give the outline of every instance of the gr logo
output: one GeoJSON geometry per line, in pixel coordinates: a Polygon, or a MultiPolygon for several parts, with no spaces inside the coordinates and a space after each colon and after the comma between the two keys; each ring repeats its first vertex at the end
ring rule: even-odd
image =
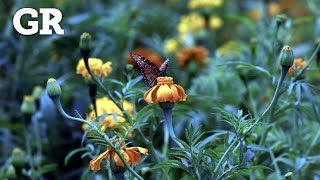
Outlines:
{"type": "MultiPolygon", "coordinates": [[[[39,33],[41,35],[52,35],[52,29],[50,29],[50,25],[53,28],[56,34],[63,35],[65,30],[60,27],[59,23],[62,19],[62,15],[61,11],[55,8],[40,8],[40,14],[42,14],[42,28],[39,33]],[[54,16],[50,19],[50,15],[54,16]]],[[[32,28],[25,29],[27,28],[22,27],[20,21],[22,16],[27,14],[31,15],[32,18],[38,18],[38,13],[35,9],[31,8],[22,8],[16,12],[13,18],[13,25],[17,32],[18,32],[23,35],[32,35],[38,32],[39,29],[37,20],[32,21],[28,21],[28,26],[32,28]]]]}

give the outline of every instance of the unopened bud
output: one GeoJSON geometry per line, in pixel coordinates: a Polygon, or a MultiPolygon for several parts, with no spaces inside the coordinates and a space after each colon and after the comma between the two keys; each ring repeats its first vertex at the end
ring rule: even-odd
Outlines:
{"type": "Polygon", "coordinates": [[[43,88],[40,86],[36,86],[33,88],[32,95],[35,99],[39,99],[43,91],[43,88]]]}
{"type": "Polygon", "coordinates": [[[60,96],[61,94],[61,88],[57,81],[55,79],[51,78],[49,80],[48,78],[47,84],[47,88],[46,86],[48,96],[52,99],[60,96]]]}
{"type": "Polygon", "coordinates": [[[294,59],[294,55],[292,50],[290,46],[286,45],[282,48],[279,58],[280,58],[280,62],[281,66],[286,67],[291,67],[293,65],[294,59]]]}
{"type": "Polygon", "coordinates": [[[19,168],[23,167],[25,163],[25,159],[24,158],[25,156],[23,151],[19,148],[14,148],[12,152],[11,159],[11,161],[14,167],[18,167],[19,168]]]}
{"type": "Polygon", "coordinates": [[[286,15],[282,14],[281,14],[279,15],[278,15],[275,17],[277,25],[280,26],[284,24],[288,18],[286,15]]]}
{"type": "Polygon", "coordinates": [[[127,64],[126,67],[127,72],[128,71],[132,71],[133,69],[133,65],[131,64],[127,64]]]}
{"type": "Polygon", "coordinates": [[[25,114],[31,115],[35,113],[36,111],[36,104],[34,98],[35,97],[29,96],[24,96],[24,98],[20,108],[20,111],[25,114]]]}
{"type": "Polygon", "coordinates": [[[81,51],[91,51],[93,47],[92,40],[90,39],[92,39],[90,34],[85,32],[86,33],[83,33],[80,37],[80,41],[79,46],[81,51]]]}

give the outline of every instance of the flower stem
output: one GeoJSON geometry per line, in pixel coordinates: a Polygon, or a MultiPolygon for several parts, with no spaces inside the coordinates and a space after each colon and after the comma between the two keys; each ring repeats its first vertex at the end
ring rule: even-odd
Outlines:
{"type": "Polygon", "coordinates": [[[132,119],[131,119],[129,114],[125,111],[124,110],[122,106],[113,96],[106,88],[93,72],[91,70],[89,64],[89,60],[90,52],[82,52],[82,56],[84,60],[85,66],[89,73],[96,83],[100,86],[110,99],[110,100],[114,102],[114,103],[123,113],[126,119],[126,121],[127,119],[132,126],[132,119]]]}
{"type": "Polygon", "coordinates": [[[316,58],[317,53],[320,49],[320,44],[319,42],[316,48],[311,57],[310,57],[308,62],[306,66],[304,66],[302,70],[298,73],[294,80],[296,81],[296,80],[300,79],[300,78],[305,72],[310,65],[316,58]]]}
{"type": "Polygon", "coordinates": [[[119,156],[121,160],[124,165],[137,179],[142,180],[144,179],[138,174],[128,165],[126,160],[123,156],[121,152],[116,148],[114,146],[110,141],[109,138],[94,125],[91,123],[85,120],[79,118],[73,117],[67,114],[62,107],[60,99],[60,97],[55,97],[57,98],[53,98],[53,102],[54,102],[59,112],[66,118],[80,122],[88,124],[97,134],[103,137],[104,137],[105,141],[110,148],[119,156]]]}
{"type": "Polygon", "coordinates": [[[165,122],[170,135],[170,136],[179,147],[184,148],[182,144],[178,141],[176,140],[177,138],[174,132],[172,124],[172,108],[164,108],[163,110],[165,118],[165,122]]]}
{"type": "Polygon", "coordinates": [[[232,142],[228,148],[224,153],[220,159],[214,170],[214,174],[218,174],[217,173],[221,166],[223,161],[229,152],[233,150],[233,149],[243,137],[247,135],[253,128],[257,126],[257,125],[264,117],[267,113],[273,106],[276,101],[277,98],[281,87],[285,78],[286,75],[289,69],[289,67],[283,67],[281,73],[281,75],[276,88],[273,98],[271,102],[264,112],[261,115],[247,130],[232,142]]]}

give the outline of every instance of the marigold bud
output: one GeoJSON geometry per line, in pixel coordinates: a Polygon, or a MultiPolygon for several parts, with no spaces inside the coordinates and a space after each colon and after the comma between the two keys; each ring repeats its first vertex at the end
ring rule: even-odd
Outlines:
{"type": "Polygon", "coordinates": [[[80,37],[80,41],[79,46],[81,51],[91,51],[91,50],[93,47],[92,43],[91,36],[90,34],[85,32],[86,33],[83,33],[80,37]]]}
{"type": "Polygon", "coordinates": [[[24,156],[24,152],[19,148],[14,148],[12,152],[11,159],[12,164],[15,168],[16,167],[20,168],[24,166],[25,162],[24,156]]]}
{"type": "Polygon", "coordinates": [[[57,81],[55,79],[51,78],[49,80],[48,78],[47,85],[47,92],[48,96],[52,99],[60,96],[61,94],[61,88],[57,81]]]}
{"type": "Polygon", "coordinates": [[[32,95],[35,99],[39,99],[43,91],[43,87],[40,86],[36,86],[33,88],[32,95]]]}
{"type": "Polygon", "coordinates": [[[294,59],[294,55],[292,50],[290,46],[286,45],[282,48],[279,58],[280,58],[280,62],[281,66],[286,67],[291,67],[293,65],[294,59]]]}
{"type": "Polygon", "coordinates": [[[132,71],[134,67],[133,66],[132,64],[127,64],[126,67],[127,72],[128,71],[132,71]]]}
{"type": "Polygon", "coordinates": [[[279,26],[283,25],[286,21],[288,19],[286,15],[282,14],[278,15],[275,17],[275,19],[278,26],[279,26]]]}
{"type": "Polygon", "coordinates": [[[35,102],[34,97],[30,96],[24,96],[24,98],[20,108],[20,110],[22,113],[31,115],[35,113],[36,111],[36,106],[35,102]]]}
{"type": "Polygon", "coordinates": [[[6,171],[5,176],[6,178],[10,180],[11,179],[16,179],[17,178],[16,171],[13,165],[9,165],[6,171]]]}

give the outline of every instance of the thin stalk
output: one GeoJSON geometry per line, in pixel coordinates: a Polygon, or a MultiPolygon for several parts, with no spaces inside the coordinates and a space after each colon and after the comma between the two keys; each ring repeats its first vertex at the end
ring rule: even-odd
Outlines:
{"type": "Polygon", "coordinates": [[[163,126],[164,130],[164,141],[163,150],[163,154],[165,154],[166,156],[168,149],[169,139],[169,135],[168,128],[165,126],[163,126]]]}
{"type": "Polygon", "coordinates": [[[320,44],[319,42],[315,50],[312,55],[309,59],[307,65],[304,67],[303,68],[297,75],[294,79],[294,81],[298,80],[305,72],[310,65],[316,58],[315,58],[317,54],[317,53],[320,49],[320,44]]]}
{"type": "MultiPolygon", "coordinates": [[[[301,77],[305,72],[310,65],[316,58],[315,58],[317,54],[317,53],[320,49],[320,44],[319,42],[315,50],[311,56],[308,61],[308,64],[294,77],[293,82],[295,82],[301,78],[301,77]]],[[[271,127],[269,126],[264,133],[262,137],[260,142],[258,143],[261,145],[265,143],[266,139],[266,138],[268,134],[271,129],[271,127]]],[[[289,105],[286,106],[282,109],[277,111],[276,113],[280,112],[284,110],[289,107],[291,106],[289,105]]],[[[278,93],[278,97],[277,98],[286,91],[284,90],[283,90],[278,93]]],[[[273,113],[273,111],[271,115],[275,114],[273,113]]]]}
{"type": "Polygon", "coordinates": [[[273,106],[279,93],[280,89],[282,85],[286,75],[289,68],[290,67],[283,67],[281,72],[281,76],[278,82],[273,98],[271,102],[264,112],[261,115],[244,133],[234,140],[222,156],[219,161],[217,165],[214,170],[214,174],[218,174],[217,173],[223,161],[229,152],[233,150],[234,146],[238,144],[238,142],[252,130],[264,117],[267,113],[273,106]]]}
{"type": "Polygon", "coordinates": [[[95,75],[91,70],[90,66],[89,65],[89,52],[82,52],[83,57],[85,65],[86,68],[91,76],[94,80],[103,90],[107,95],[110,100],[114,102],[114,103],[121,111],[129,122],[132,126],[132,119],[131,119],[129,114],[125,111],[124,110],[122,106],[113,96],[105,87],[99,79],[95,75]]]}
{"type": "Polygon", "coordinates": [[[163,109],[163,110],[165,118],[165,123],[169,132],[170,136],[179,147],[184,148],[184,147],[180,142],[176,140],[177,138],[174,132],[172,124],[172,108],[167,108],[163,109]]]}
{"type": "Polygon", "coordinates": [[[279,167],[275,159],[274,153],[273,153],[271,149],[269,152],[274,165],[276,172],[278,180],[279,179],[281,179],[281,172],[279,167]]]}
{"type": "Polygon", "coordinates": [[[62,107],[60,100],[60,97],[56,97],[58,98],[53,98],[53,101],[58,109],[59,112],[66,118],[80,122],[88,124],[93,130],[94,131],[99,135],[103,137],[104,137],[105,141],[110,148],[119,156],[121,160],[124,165],[137,179],[142,180],[144,179],[138,174],[128,165],[126,160],[123,156],[121,152],[116,148],[114,146],[109,140],[109,138],[95,126],[91,123],[82,119],[74,117],[71,116],[66,113],[65,112],[62,107]]]}

